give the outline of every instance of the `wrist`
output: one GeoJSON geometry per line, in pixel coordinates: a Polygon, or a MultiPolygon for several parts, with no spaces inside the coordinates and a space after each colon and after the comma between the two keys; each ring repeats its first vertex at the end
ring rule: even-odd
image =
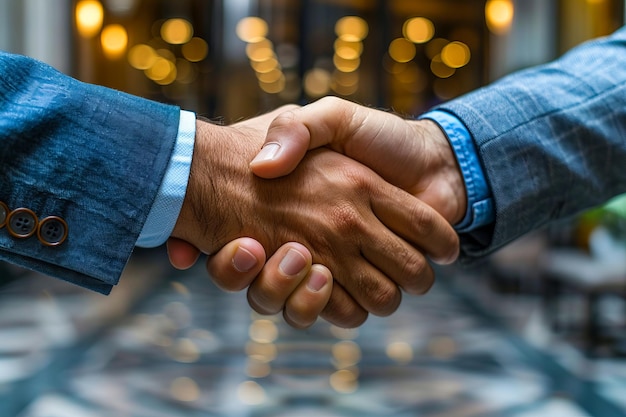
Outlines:
{"type": "Polygon", "coordinates": [[[415,130],[417,137],[421,137],[425,147],[424,153],[429,155],[428,166],[423,172],[427,178],[426,182],[427,192],[423,192],[421,198],[433,207],[453,225],[458,223],[464,218],[467,207],[467,193],[463,175],[454,152],[445,134],[437,123],[427,118],[409,122],[415,130]]]}

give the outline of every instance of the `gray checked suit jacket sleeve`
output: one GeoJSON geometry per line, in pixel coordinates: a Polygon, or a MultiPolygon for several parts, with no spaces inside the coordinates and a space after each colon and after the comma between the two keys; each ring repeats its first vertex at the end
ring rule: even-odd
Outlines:
{"type": "Polygon", "coordinates": [[[180,112],[177,107],[161,104],[102,87],[81,83],[43,64],[28,58],[0,52],[0,199],[12,210],[23,207],[32,210],[38,217],[59,216],[67,222],[69,234],[65,242],[57,247],[43,246],[36,236],[24,239],[12,237],[6,227],[0,229],[0,259],[29,268],[106,293],[115,285],[133,249],[164,175],[177,136],[180,112]]]}
{"type": "Polygon", "coordinates": [[[622,28],[611,36],[586,43],[572,50],[554,62],[510,75],[490,85],[438,107],[456,115],[466,126],[473,136],[495,200],[496,219],[493,226],[462,236],[462,258],[467,260],[485,255],[523,234],[556,219],[566,217],[602,203],[614,196],[626,192],[626,29],[622,28]]]}

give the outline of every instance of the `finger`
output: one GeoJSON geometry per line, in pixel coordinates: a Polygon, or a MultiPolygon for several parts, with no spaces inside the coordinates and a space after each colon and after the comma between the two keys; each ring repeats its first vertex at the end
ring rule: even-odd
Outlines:
{"type": "Polygon", "coordinates": [[[434,261],[441,264],[449,264],[455,261],[459,255],[460,247],[459,237],[449,222],[429,206],[413,196],[395,187],[388,185],[378,187],[371,196],[372,209],[377,218],[388,228],[415,246],[421,249],[434,261]]]}
{"type": "Polygon", "coordinates": [[[169,260],[173,267],[182,270],[188,269],[196,263],[200,255],[200,250],[191,244],[183,240],[175,238],[169,238],[166,243],[166,246],[169,260]]]}
{"type": "Polygon", "coordinates": [[[354,328],[359,326],[365,322],[368,316],[368,312],[357,303],[339,283],[335,280],[333,286],[330,300],[320,315],[326,321],[339,327],[346,328],[354,328]]]}
{"type": "Polygon", "coordinates": [[[329,144],[333,144],[333,149],[342,151],[344,141],[352,136],[343,132],[352,132],[361,122],[361,118],[354,116],[360,111],[360,107],[354,103],[334,97],[326,97],[299,109],[291,110],[278,115],[271,124],[264,144],[261,150],[250,164],[251,169],[257,175],[264,178],[274,178],[288,174],[293,171],[309,149],[313,149],[329,144]]]}
{"type": "Polygon", "coordinates": [[[317,264],[312,266],[307,276],[289,297],[284,307],[283,314],[286,322],[292,326],[298,328],[306,328],[314,324],[318,317],[326,306],[331,296],[332,290],[332,274],[325,266],[317,264]]]}
{"type": "Polygon", "coordinates": [[[250,167],[254,174],[263,178],[274,178],[286,175],[293,171],[309,149],[311,144],[311,135],[305,124],[301,123],[299,116],[300,112],[296,111],[288,111],[281,114],[273,120],[268,129],[265,143],[259,152],[251,162],[250,167]]]}
{"type": "Polygon", "coordinates": [[[276,314],[283,309],[287,300],[292,293],[309,274],[312,263],[312,256],[308,249],[299,243],[291,242],[280,247],[268,261],[256,280],[250,286],[248,293],[248,301],[251,307],[260,314],[276,314]]]}
{"type": "Polygon", "coordinates": [[[214,255],[210,256],[207,261],[207,269],[211,277],[218,287],[228,291],[239,291],[249,286],[252,281],[256,278],[265,263],[266,255],[263,246],[255,240],[250,238],[240,238],[230,242],[214,255]]]}
{"type": "Polygon", "coordinates": [[[386,276],[386,281],[377,281],[370,284],[378,286],[369,290],[370,293],[378,295],[375,299],[378,303],[376,313],[380,315],[388,315],[395,311],[394,292],[397,285],[409,294],[418,295],[426,293],[433,286],[435,275],[433,269],[424,255],[418,250],[381,225],[380,229],[372,228],[373,237],[361,249],[363,256],[386,276]],[[394,284],[391,288],[389,282],[394,284]]]}

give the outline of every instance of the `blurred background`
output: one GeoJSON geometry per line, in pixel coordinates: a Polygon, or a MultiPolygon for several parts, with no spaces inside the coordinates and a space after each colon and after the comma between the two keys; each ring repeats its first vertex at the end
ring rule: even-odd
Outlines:
{"type": "MultiPolygon", "coordinates": [[[[0,263],[0,415],[9,417],[308,416],[426,416],[449,417],[484,416],[626,416],[626,199],[619,197],[605,205],[522,238],[471,269],[452,266],[439,269],[437,285],[425,297],[406,297],[397,313],[387,318],[372,317],[360,329],[339,329],[321,321],[306,331],[289,329],[280,317],[260,317],[249,309],[244,294],[226,294],[214,288],[201,265],[187,272],[175,272],[164,259],[164,249],[136,250],[118,288],[107,298],[59,281],[0,263]]],[[[624,24],[624,0],[0,0],[0,49],[35,57],[74,77],[182,107],[229,123],[290,103],[306,104],[328,94],[412,116],[519,69],[551,60],[582,41],[611,33],[624,24]]]]}

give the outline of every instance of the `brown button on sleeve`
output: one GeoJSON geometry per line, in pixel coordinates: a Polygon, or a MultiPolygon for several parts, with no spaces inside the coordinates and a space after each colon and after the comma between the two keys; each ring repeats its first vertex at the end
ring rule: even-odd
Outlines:
{"type": "Polygon", "coordinates": [[[68,227],[66,222],[62,218],[55,216],[51,216],[41,220],[37,232],[38,239],[41,243],[47,246],[57,246],[62,244],[68,236],[68,227]]]}
{"type": "Polygon", "coordinates": [[[9,211],[8,207],[4,202],[0,201],[0,229],[4,227],[6,224],[9,211]]]}
{"type": "Polygon", "coordinates": [[[38,223],[37,217],[34,212],[26,208],[19,208],[10,212],[7,219],[7,227],[10,234],[17,238],[27,238],[31,236],[36,232],[38,223]]]}

